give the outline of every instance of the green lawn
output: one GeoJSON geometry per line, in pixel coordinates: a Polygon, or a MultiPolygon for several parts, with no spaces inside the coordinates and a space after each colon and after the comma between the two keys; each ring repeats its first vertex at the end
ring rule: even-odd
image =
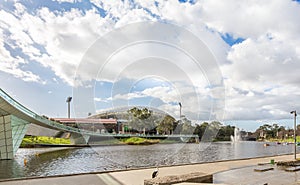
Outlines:
{"type": "MultiPolygon", "coordinates": [[[[97,142],[92,144],[114,145],[120,144],[137,145],[144,145],[155,144],[159,143],[166,144],[176,143],[176,141],[170,140],[149,139],[148,139],[136,137],[130,137],[132,138],[120,139],[114,139],[97,142]]],[[[64,144],[70,144],[70,139],[61,138],[57,138],[44,136],[25,136],[21,144],[21,147],[27,147],[36,144],[51,144],[55,145],[64,144]]]]}
{"type": "Polygon", "coordinates": [[[124,143],[130,145],[142,145],[155,144],[160,142],[160,140],[148,139],[136,137],[130,137],[132,138],[122,139],[123,144],[124,143]]]}
{"type": "MultiPolygon", "coordinates": [[[[273,142],[294,142],[294,138],[292,137],[285,139],[278,139],[274,138],[268,139],[268,141],[273,142]]],[[[300,136],[297,136],[296,139],[297,143],[298,142],[300,141],[300,136]]]]}
{"type": "Polygon", "coordinates": [[[22,141],[21,146],[22,147],[27,146],[25,145],[40,144],[70,144],[70,139],[61,138],[57,138],[44,136],[25,136],[22,141]]]}

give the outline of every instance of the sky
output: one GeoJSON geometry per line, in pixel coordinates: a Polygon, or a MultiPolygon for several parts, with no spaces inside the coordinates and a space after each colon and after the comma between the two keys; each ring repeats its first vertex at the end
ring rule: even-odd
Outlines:
{"type": "Polygon", "coordinates": [[[192,1],[136,0],[111,1],[83,0],[2,0],[0,6],[0,87],[18,101],[36,113],[53,117],[67,117],[66,97],[73,96],[71,117],[83,117],[117,107],[136,106],[155,107],[168,113],[178,119],[180,110],[179,102],[182,102],[182,114],[196,123],[205,120],[216,120],[252,131],[260,125],[277,123],[292,128],[292,110],[300,110],[300,36],[300,2],[289,0],[267,0],[263,1],[253,0],[196,0],[192,1]]]}

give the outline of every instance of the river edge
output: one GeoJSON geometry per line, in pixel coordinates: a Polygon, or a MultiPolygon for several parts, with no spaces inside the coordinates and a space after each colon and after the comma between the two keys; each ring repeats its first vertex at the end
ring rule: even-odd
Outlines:
{"type": "MultiPolygon", "coordinates": [[[[188,142],[170,141],[172,142],[168,141],[166,142],[161,142],[140,144],[130,144],[122,142],[116,143],[97,143],[79,144],[46,144],[40,143],[30,144],[26,144],[26,146],[20,146],[20,148],[36,148],[61,147],[87,147],[114,146],[121,146],[130,145],[141,146],[154,145],[158,144],[160,145],[179,144],[191,144],[210,143],[235,143],[231,141],[221,141],[203,142],[188,142]]],[[[266,141],[240,141],[243,142],[255,142],[265,144],[265,143],[270,144],[275,144],[273,145],[282,144],[295,144],[293,143],[287,143],[281,142],[283,143],[279,143],[276,141],[270,141],[264,140],[266,141]]]]}
{"type": "MultiPolygon", "coordinates": [[[[207,165],[211,166],[213,164],[224,163],[228,163],[232,162],[232,164],[241,163],[246,163],[246,165],[244,164],[243,166],[239,166],[239,168],[248,167],[253,165],[255,164],[250,163],[251,160],[264,160],[264,162],[268,161],[269,163],[270,159],[282,158],[291,158],[294,156],[291,154],[282,154],[278,155],[272,155],[268,156],[254,157],[239,159],[219,160],[215,161],[205,162],[195,163],[181,164],[167,165],[163,165],[159,166],[160,169],[169,168],[191,168],[195,167],[199,165],[207,165]],[[247,161],[249,161],[249,165],[248,163],[247,165],[247,161]]],[[[156,166],[152,166],[148,167],[144,167],[125,169],[109,170],[105,171],[87,172],[80,173],[66,174],[57,175],[45,176],[38,176],[20,177],[16,178],[0,179],[0,182],[6,182],[24,180],[28,180],[28,181],[36,179],[45,179],[62,177],[81,176],[79,175],[85,176],[83,175],[98,174],[113,174],[134,173],[139,173],[142,171],[147,171],[151,170],[152,171],[155,167],[156,166]]],[[[227,169],[225,170],[218,170],[213,173],[217,173],[229,170],[227,169]]],[[[233,169],[237,168],[235,167],[232,166],[232,170],[233,169]]],[[[275,161],[278,162],[279,160],[275,161]]],[[[50,152],[52,151],[47,151],[50,152]]]]}
{"type": "MultiPolygon", "coordinates": [[[[241,159],[245,159],[268,156],[275,156],[279,155],[290,154],[293,150],[292,146],[287,146],[271,144],[270,147],[266,147],[260,142],[241,142],[237,143],[227,142],[210,142],[205,144],[184,143],[180,144],[176,143],[172,144],[164,144],[145,146],[139,146],[125,145],[121,146],[87,147],[78,148],[70,147],[65,147],[71,151],[64,151],[52,154],[36,155],[35,150],[44,150],[43,148],[29,149],[22,149],[16,156],[16,162],[20,165],[11,165],[2,160],[3,171],[8,167],[17,167],[13,175],[4,171],[1,177],[2,179],[35,176],[50,176],[66,174],[98,172],[138,169],[149,168],[157,166],[161,167],[168,166],[175,166],[206,163],[210,162],[241,159]],[[24,167],[23,162],[24,157],[28,160],[28,165],[24,167]],[[66,169],[63,169],[67,166],[71,166],[66,169]],[[35,170],[40,168],[40,170],[35,170]]],[[[46,150],[57,150],[53,147],[50,147],[46,150]]]]}
{"type": "MultiPolygon", "coordinates": [[[[39,143],[31,144],[27,144],[23,146],[20,146],[20,148],[35,148],[52,147],[78,147],[103,146],[119,146],[130,145],[143,146],[147,145],[162,144],[170,144],[187,143],[185,142],[151,142],[153,143],[146,141],[143,143],[127,143],[123,142],[115,143],[97,143],[79,144],[47,144],[39,143]]],[[[195,143],[195,142],[191,142],[192,143],[196,144],[195,143]]],[[[190,142],[186,142],[189,143],[191,143],[190,142]]]]}

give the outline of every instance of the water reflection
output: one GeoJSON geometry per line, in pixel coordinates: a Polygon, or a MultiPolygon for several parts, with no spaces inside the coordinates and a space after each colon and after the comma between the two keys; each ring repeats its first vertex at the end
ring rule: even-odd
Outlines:
{"type": "Polygon", "coordinates": [[[242,142],[234,143],[228,142],[216,143],[186,144],[165,144],[145,146],[121,145],[123,146],[107,146],[88,148],[67,149],[42,153],[49,149],[20,149],[17,154],[14,160],[6,160],[0,161],[0,179],[9,178],[35,176],[47,176],[65,174],[69,174],[100,171],[155,166],[182,164],[216,161],[217,160],[235,159],[275,155],[291,153],[294,145],[272,145],[264,148],[263,143],[251,142],[242,142]],[[23,162],[25,157],[27,161],[26,167],[23,162]]]}
{"type": "Polygon", "coordinates": [[[64,174],[65,172],[69,172],[69,170],[65,171],[65,168],[68,168],[72,165],[68,165],[69,160],[71,156],[74,156],[74,150],[60,150],[56,151],[53,151],[36,155],[34,155],[28,156],[26,167],[24,164],[24,173],[28,176],[41,176],[64,174]],[[58,169],[57,166],[61,166],[61,169],[58,169]],[[64,164],[63,166],[60,164],[64,164]]]}

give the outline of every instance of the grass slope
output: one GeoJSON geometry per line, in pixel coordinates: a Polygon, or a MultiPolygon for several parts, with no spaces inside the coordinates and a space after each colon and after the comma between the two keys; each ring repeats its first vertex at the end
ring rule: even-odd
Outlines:
{"type": "Polygon", "coordinates": [[[160,142],[160,140],[147,139],[143,138],[135,137],[130,137],[132,138],[123,139],[122,142],[129,145],[146,145],[155,144],[160,142]]]}
{"type": "Polygon", "coordinates": [[[22,147],[26,147],[27,145],[40,144],[56,144],[54,145],[61,144],[70,144],[70,139],[61,138],[57,138],[44,136],[25,136],[22,141],[21,146],[22,147]]]}

